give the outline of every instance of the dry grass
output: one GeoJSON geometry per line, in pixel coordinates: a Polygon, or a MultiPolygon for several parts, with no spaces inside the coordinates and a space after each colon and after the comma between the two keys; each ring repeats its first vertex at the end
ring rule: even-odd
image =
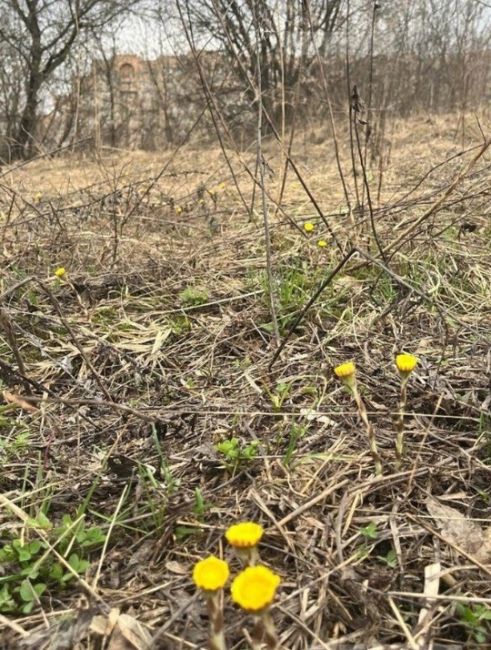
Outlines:
{"type": "MultiPolygon", "coordinates": [[[[104,546],[87,553],[90,569],[63,589],[51,587],[30,614],[4,613],[0,622],[2,648],[102,648],[103,635],[88,626],[95,617],[117,607],[139,621],[154,639],[151,648],[203,648],[206,644],[206,613],[190,582],[191,564],[208,552],[220,552],[225,527],[241,518],[261,521],[267,530],[261,557],[283,577],[282,593],[273,611],[284,647],[295,650],[347,647],[429,647],[429,642],[477,646],[479,629],[469,623],[478,606],[490,604],[489,566],[440,532],[425,503],[432,494],[485,528],[490,514],[490,368],[491,284],[488,153],[390,259],[391,276],[356,255],[334,279],[296,329],[272,370],[269,366],[273,352],[265,279],[264,245],[259,213],[250,221],[219,151],[187,148],[170,160],[137,154],[92,161],[37,161],[3,177],[0,200],[3,252],[0,374],[6,402],[1,415],[0,535],[3,541],[48,535],[25,523],[42,509],[54,524],[67,514],[83,513],[88,526],[100,526],[107,538],[104,546]],[[356,359],[360,383],[384,462],[384,476],[375,479],[366,437],[353,404],[332,375],[332,366],[346,359],[356,359]],[[421,362],[408,386],[407,459],[400,471],[394,468],[394,420],[398,402],[398,380],[393,365],[394,353],[402,349],[419,355],[421,362]],[[258,440],[258,456],[231,469],[215,447],[218,442],[234,436],[244,448],[258,440]],[[68,279],[57,283],[52,273],[59,264],[68,268],[68,279]],[[427,570],[439,565],[436,599],[427,570]],[[410,292],[397,278],[418,289],[410,292]]],[[[386,247],[433,204],[472,157],[472,152],[441,165],[407,198],[425,171],[461,150],[443,119],[437,125],[421,121],[395,127],[391,159],[375,216],[386,247]]],[[[273,244],[279,318],[283,336],[326,273],[342,258],[298,182],[289,176],[281,212],[273,220],[273,244]],[[293,226],[310,218],[317,229],[310,239],[293,226]],[[320,237],[330,241],[326,250],[315,246],[320,237]]],[[[368,226],[356,233],[347,215],[329,145],[298,145],[293,154],[346,252],[353,237],[366,250],[374,244],[368,226]]],[[[226,615],[231,646],[239,649],[246,618],[227,604],[226,615]]],[[[281,159],[270,145],[270,196],[277,197],[281,159]]],[[[253,189],[240,161],[232,154],[240,188],[249,202],[253,189]]],[[[12,567],[0,564],[0,590],[12,567]]],[[[481,632],[491,644],[490,624],[483,619],[481,632]]],[[[242,156],[254,168],[254,155],[242,156]]]]}

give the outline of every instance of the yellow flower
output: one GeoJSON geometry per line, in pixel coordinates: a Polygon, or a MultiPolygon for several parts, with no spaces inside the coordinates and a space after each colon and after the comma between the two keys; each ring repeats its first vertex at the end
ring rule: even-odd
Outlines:
{"type": "Polygon", "coordinates": [[[242,548],[248,548],[255,547],[263,536],[263,529],[261,525],[254,522],[244,522],[230,526],[225,534],[226,539],[232,546],[242,548]]]}
{"type": "Polygon", "coordinates": [[[178,205],[179,206],[175,206],[175,213],[178,215],[180,215],[183,211],[182,207],[178,205]]]}
{"type": "Polygon", "coordinates": [[[319,248],[323,248],[327,247],[327,241],[322,239],[318,241],[317,244],[319,248]]]}
{"type": "Polygon", "coordinates": [[[61,279],[61,278],[65,276],[66,272],[66,269],[63,267],[59,267],[55,270],[54,274],[56,277],[61,279]]]}
{"type": "Polygon", "coordinates": [[[303,227],[305,231],[305,232],[310,233],[314,231],[315,227],[313,223],[311,222],[308,222],[304,223],[303,227]]]}
{"type": "Polygon", "coordinates": [[[193,570],[193,581],[197,587],[206,591],[214,591],[223,588],[229,577],[229,568],[226,562],[212,555],[207,558],[196,563],[193,570]]]}
{"type": "Polygon", "coordinates": [[[346,362],[334,368],[334,372],[338,378],[343,379],[350,378],[354,376],[356,371],[356,367],[354,363],[350,361],[351,362],[346,362]]]}
{"type": "Polygon", "coordinates": [[[210,194],[215,195],[219,193],[219,192],[223,192],[226,188],[226,186],[224,182],[222,182],[213,187],[208,190],[210,194]]]}
{"type": "Polygon", "coordinates": [[[256,612],[261,610],[270,605],[274,598],[278,587],[281,581],[279,576],[265,566],[257,566],[247,568],[238,575],[232,582],[231,590],[232,600],[242,608],[248,611],[256,612]]]}
{"type": "Polygon", "coordinates": [[[396,356],[395,362],[398,369],[402,374],[408,374],[412,372],[415,368],[419,361],[417,357],[411,354],[402,353],[396,356]]]}

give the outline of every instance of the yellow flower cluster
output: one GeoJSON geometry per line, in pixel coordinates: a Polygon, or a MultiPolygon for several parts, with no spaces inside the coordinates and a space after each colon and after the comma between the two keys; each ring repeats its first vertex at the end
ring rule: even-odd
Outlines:
{"type": "MultiPolygon", "coordinates": [[[[338,365],[334,369],[334,373],[347,388],[351,392],[354,399],[361,419],[365,425],[368,437],[371,452],[375,466],[375,470],[378,475],[382,474],[382,461],[378,451],[375,433],[372,425],[369,420],[368,414],[362,397],[357,387],[356,368],[354,362],[350,361],[338,365]]],[[[396,465],[399,469],[404,453],[404,413],[407,399],[406,390],[409,377],[418,364],[418,358],[414,355],[406,353],[401,353],[396,356],[395,363],[401,379],[399,409],[396,425],[396,455],[397,463],[396,465]]]]}
{"type": "MultiPolygon", "coordinates": [[[[265,609],[273,600],[280,582],[280,577],[268,568],[261,566],[250,566],[238,574],[232,582],[231,591],[232,600],[245,610],[252,612],[259,612],[265,609]]],[[[193,580],[196,586],[206,592],[213,593],[224,588],[230,574],[230,570],[227,562],[212,555],[207,558],[199,561],[195,565],[193,571],[193,580]]],[[[262,526],[256,522],[247,521],[230,526],[225,533],[227,541],[234,547],[238,549],[249,549],[255,547],[262,538],[264,531],[262,526]]]]}
{"type": "MultiPolygon", "coordinates": [[[[411,354],[403,353],[396,356],[395,362],[398,370],[403,374],[409,374],[415,369],[419,361],[417,357],[411,354]]],[[[341,379],[352,377],[356,372],[356,367],[353,361],[349,361],[339,365],[334,368],[334,372],[337,377],[341,379]]]]}
{"type": "Polygon", "coordinates": [[[313,223],[311,222],[305,222],[303,226],[304,229],[306,233],[310,233],[314,231],[315,227],[313,223]]]}

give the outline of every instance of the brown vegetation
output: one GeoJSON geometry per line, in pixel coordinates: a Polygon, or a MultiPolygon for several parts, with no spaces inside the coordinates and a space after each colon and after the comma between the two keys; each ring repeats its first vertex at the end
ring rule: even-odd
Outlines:
{"type": "MultiPolygon", "coordinates": [[[[1,411],[0,535],[4,545],[15,539],[51,541],[50,561],[63,543],[38,518],[41,511],[57,527],[66,515],[83,517],[86,528],[101,527],[105,542],[79,553],[90,564],[62,586],[52,581],[28,614],[4,608],[0,616],[0,646],[19,649],[64,648],[109,648],[204,648],[207,628],[204,608],[189,579],[193,562],[218,548],[226,526],[243,518],[260,521],[266,529],[260,556],[282,576],[282,590],[272,611],[283,648],[392,647],[426,648],[437,642],[472,647],[490,642],[488,537],[489,497],[491,267],[490,263],[489,158],[476,120],[468,115],[465,142],[456,115],[392,122],[386,164],[366,170],[373,211],[348,210],[333,150],[323,129],[298,134],[290,153],[297,175],[290,166],[279,206],[285,153],[268,137],[263,143],[276,313],[283,350],[272,366],[275,347],[268,292],[259,190],[249,176],[256,155],[220,149],[186,145],[172,154],[38,161],[6,171],[1,180],[2,257],[0,372],[4,401],[1,411]],[[383,461],[384,474],[376,478],[363,427],[354,405],[331,372],[333,366],[349,358],[357,361],[359,384],[383,461]],[[404,350],[416,354],[421,362],[408,383],[405,428],[407,452],[398,470],[394,449],[400,392],[393,354],[404,350]],[[354,244],[358,249],[304,314],[303,307],[354,244]],[[240,457],[227,456],[218,444],[236,438],[240,457]],[[382,253],[377,248],[369,218],[373,217],[382,253]],[[62,265],[67,273],[58,281],[53,272],[62,265]],[[309,236],[302,227],[307,220],[316,227],[309,236]]],[[[230,647],[239,647],[246,618],[228,604],[224,616],[230,647]]],[[[338,124],[339,154],[344,170],[350,162],[349,134],[338,124]]],[[[0,564],[0,585],[15,586],[13,562],[0,564]]]]}

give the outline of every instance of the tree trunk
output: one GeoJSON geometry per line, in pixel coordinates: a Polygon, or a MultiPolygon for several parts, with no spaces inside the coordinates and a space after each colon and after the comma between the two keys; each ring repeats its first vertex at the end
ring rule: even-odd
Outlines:
{"type": "Polygon", "coordinates": [[[35,153],[35,136],[37,121],[38,94],[42,83],[42,78],[39,72],[32,69],[26,91],[26,100],[22,115],[12,148],[11,159],[31,158],[35,153]]]}

